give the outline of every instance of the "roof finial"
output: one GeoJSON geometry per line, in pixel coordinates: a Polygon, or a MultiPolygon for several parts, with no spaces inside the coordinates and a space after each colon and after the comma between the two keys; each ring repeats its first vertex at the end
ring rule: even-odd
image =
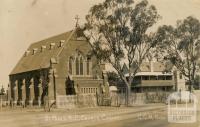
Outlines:
{"type": "Polygon", "coordinates": [[[75,16],[76,23],[76,27],[80,26],[79,25],[79,19],[80,19],[78,15],[75,16]]]}

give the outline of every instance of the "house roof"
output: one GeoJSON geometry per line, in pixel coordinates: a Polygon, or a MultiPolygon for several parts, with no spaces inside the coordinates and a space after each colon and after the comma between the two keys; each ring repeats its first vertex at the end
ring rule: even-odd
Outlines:
{"type": "Polygon", "coordinates": [[[173,66],[171,62],[161,62],[157,61],[155,62],[143,62],[140,67],[139,70],[139,72],[160,72],[171,71],[171,70],[173,66]]]}
{"type": "Polygon", "coordinates": [[[55,62],[56,57],[57,57],[62,50],[63,49],[61,45],[60,47],[61,42],[62,42],[64,46],[69,40],[74,32],[74,30],[72,31],[66,32],[49,38],[35,43],[32,43],[25,53],[11,72],[10,75],[26,72],[50,67],[50,60],[55,62]],[[54,48],[50,48],[51,45],[54,48]]]}
{"type": "MultiPolygon", "coordinates": [[[[150,74],[150,72],[153,73],[157,73],[170,72],[172,70],[173,66],[174,65],[170,62],[161,62],[158,61],[154,62],[143,62],[140,66],[137,72],[137,73],[146,72],[150,74]]],[[[123,70],[123,72],[126,76],[128,73],[128,68],[124,63],[123,70]]],[[[131,71],[134,72],[137,67],[137,66],[138,65],[134,64],[133,63],[131,71]]]]}

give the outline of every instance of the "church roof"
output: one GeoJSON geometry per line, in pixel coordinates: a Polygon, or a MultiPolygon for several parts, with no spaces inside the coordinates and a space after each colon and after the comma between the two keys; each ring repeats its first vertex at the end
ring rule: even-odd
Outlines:
{"type": "Polygon", "coordinates": [[[69,31],[49,38],[35,43],[32,43],[14,68],[11,72],[10,75],[26,72],[36,70],[50,67],[50,61],[54,63],[56,58],[63,49],[62,47],[68,42],[72,35],[73,35],[74,31],[69,31]]]}

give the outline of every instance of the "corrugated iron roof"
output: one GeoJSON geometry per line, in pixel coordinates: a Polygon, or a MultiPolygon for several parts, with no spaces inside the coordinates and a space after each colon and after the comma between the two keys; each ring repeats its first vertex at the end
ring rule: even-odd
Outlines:
{"type": "Polygon", "coordinates": [[[173,66],[174,65],[170,62],[161,62],[158,61],[154,62],[150,63],[152,62],[143,62],[140,67],[139,72],[151,72],[151,63],[152,65],[152,71],[155,72],[160,72],[171,71],[171,70],[173,66]]]}
{"type": "MultiPolygon", "coordinates": [[[[154,62],[143,62],[140,66],[138,70],[138,72],[152,72],[150,71],[157,72],[164,72],[171,71],[173,67],[173,64],[170,62],[161,62],[158,61],[154,62]]],[[[138,66],[135,64],[133,64],[132,69],[133,72],[136,68],[138,66]]]]}

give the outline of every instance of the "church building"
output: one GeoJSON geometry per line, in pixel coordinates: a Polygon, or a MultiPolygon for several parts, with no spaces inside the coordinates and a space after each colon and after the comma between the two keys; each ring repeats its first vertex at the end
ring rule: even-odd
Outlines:
{"type": "Polygon", "coordinates": [[[37,104],[39,100],[43,101],[44,96],[47,96],[51,103],[55,102],[56,96],[61,95],[66,95],[89,94],[94,94],[102,92],[104,93],[108,92],[108,87],[106,81],[106,73],[104,73],[103,66],[99,64],[97,58],[93,55],[91,51],[91,47],[89,43],[85,38],[78,36],[78,27],[77,29],[55,36],[51,37],[47,39],[31,44],[29,48],[25,52],[22,57],[9,75],[10,83],[11,97],[13,101],[17,104],[21,103],[30,104],[37,104]]]}

